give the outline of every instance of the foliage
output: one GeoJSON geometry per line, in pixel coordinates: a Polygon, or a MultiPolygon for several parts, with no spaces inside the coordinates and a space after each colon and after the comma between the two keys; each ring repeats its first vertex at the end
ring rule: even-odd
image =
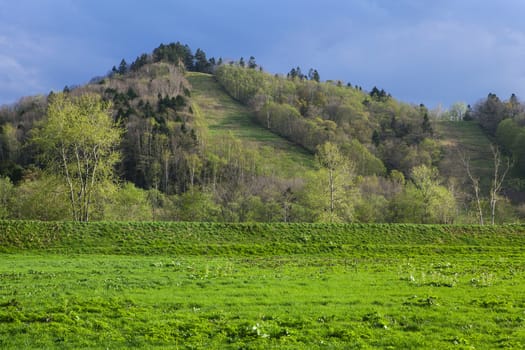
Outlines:
{"type": "Polygon", "coordinates": [[[176,197],[175,200],[176,211],[175,218],[180,221],[198,221],[203,222],[216,221],[219,215],[220,208],[213,199],[213,194],[208,191],[201,191],[194,189],[193,191],[189,191],[176,197]]]}
{"type": "Polygon", "coordinates": [[[158,62],[162,61],[178,65],[181,65],[186,68],[191,69],[193,68],[193,61],[194,57],[190,48],[188,45],[184,45],[178,42],[176,43],[171,43],[167,45],[162,44],[154,50],[152,54],[154,62],[158,62]]]}
{"type": "Polygon", "coordinates": [[[423,211],[421,219],[421,223],[429,223],[433,222],[444,223],[451,223],[455,213],[455,202],[454,198],[445,187],[439,185],[437,168],[429,168],[423,164],[421,166],[415,167],[412,171],[411,177],[417,191],[417,197],[421,199],[420,206],[423,211]]]}
{"type": "MultiPolygon", "coordinates": [[[[341,154],[338,146],[330,142],[327,142],[317,147],[316,158],[322,169],[326,170],[326,174],[320,174],[327,180],[323,181],[329,186],[319,186],[326,189],[320,191],[327,196],[327,206],[321,209],[322,217],[321,221],[336,222],[341,221],[351,221],[352,215],[352,206],[349,199],[352,197],[351,188],[353,184],[354,168],[353,164],[341,154]]],[[[317,197],[321,200],[322,195],[317,197]]]]}
{"type": "MultiPolygon", "coordinates": [[[[302,71],[300,67],[293,68],[287,76],[267,74],[256,62],[255,57],[233,61],[211,58],[200,48],[194,51],[187,45],[176,42],[159,46],[150,53],[143,54],[130,64],[122,59],[107,76],[92,80],[88,85],[66,88],[72,101],[84,95],[99,95],[103,104],[112,104],[106,111],[123,129],[122,140],[116,149],[123,157],[114,167],[120,184],[132,183],[118,190],[109,181],[94,195],[93,209],[89,219],[188,220],[250,222],[298,221],[461,222],[472,222],[473,195],[457,155],[459,149],[472,160],[472,170],[484,194],[490,186],[492,169],[487,151],[488,139],[479,129],[501,144],[504,155],[512,158],[514,166],[500,193],[502,203],[517,207],[524,199],[519,180],[524,167],[522,128],[525,120],[524,106],[514,94],[505,101],[492,94],[472,107],[457,102],[448,111],[430,110],[423,105],[410,105],[398,101],[381,88],[373,87],[370,91],[338,81],[321,81],[318,70],[302,71]],[[343,157],[352,164],[352,174],[339,180],[339,193],[330,201],[327,180],[330,170],[315,170],[314,154],[326,143],[335,145],[343,157]],[[414,182],[413,170],[422,166],[431,169],[437,167],[440,173],[428,192],[414,182]],[[117,205],[129,202],[136,210],[125,211],[117,205]],[[399,174],[409,182],[394,180],[399,174]],[[459,121],[466,118],[473,119],[471,123],[459,121]]],[[[9,178],[15,189],[34,186],[33,169],[41,169],[51,153],[31,142],[35,128],[57,96],[53,93],[48,96],[27,97],[13,105],[0,108],[0,176],[9,178]]],[[[60,219],[62,215],[34,214],[27,205],[17,204],[0,215],[6,217],[52,217],[60,219]]],[[[504,217],[510,222],[519,220],[524,211],[509,210],[504,217]]],[[[6,200],[15,203],[14,192],[7,191],[6,200]]],[[[36,195],[36,188],[27,192],[36,195]]]]}
{"type": "Polygon", "coordinates": [[[121,188],[110,188],[110,190],[105,192],[104,199],[103,217],[105,220],[118,221],[150,221],[153,219],[152,208],[148,199],[147,191],[137,188],[132,183],[125,183],[121,188]]]}
{"type": "Polygon", "coordinates": [[[382,90],[374,89],[370,96],[356,88],[346,87],[328,82],[323,83],[298,77],[296,68],[285,78],[233,65],[218,66],[215,72],[217,79],[234,98],[251,107],[259,124],[315,153],[317,146],[327,141],[335,142],[343,149],[345,144],[351,144],[355,148],[357,140],[370,154],[369,159],[375,157],[377,161],[382,160],[389,169],[401,169],[407,174],[413,166],[432,163],[438,160],[439,148],[435,143],[432,150],[419,150],[419,145],[432,137],[433,129],[426,108],[403,105],[394,100],[382,90]],[[411,156],[410,152],[422,153],[417,159],[411,156]],[[410,158],[414,161],[408,164],[402,159],[410,158]],[[390,153],[397,153],[397,158],[389,157],[390,153]]]}
{"type": "Polygon", "coordinates": [[[4,219],[9,218],[12,209],[13,193],[14,190],[13,185],[10,179],[6,177],[7,178],[0,178],[0,219],[4,219]]]}
{"type": "Polygon", "coordinates": [[[67,195],[67,190],[65,183],[57,177],[40,174],[33,178],[29,178],[22,181],[13,190],[11,194],[12,196],[9,200],[10,204],[8,214],[8,218],[32,220],[71,220],[70,207],[67,195]]]}
{"type": "Polygon", "coordinates": [[[113,168],[119,159],[119,154],[115,149],[120,141],[121,132],[112,121],[109,110],[110,106],[102,102],[98,95],[84,95],[72,98],[63,94],[54,94],[49,104],[46,118],[43,122],[40,129],[36,130],[33,140],[43,151],[43,159],[49,170],[62,178],[67,189],[73,219],[79,221],[88,221],[91,207],[95,194],[100,188],[100,184],[113,177],[113,168]]]}

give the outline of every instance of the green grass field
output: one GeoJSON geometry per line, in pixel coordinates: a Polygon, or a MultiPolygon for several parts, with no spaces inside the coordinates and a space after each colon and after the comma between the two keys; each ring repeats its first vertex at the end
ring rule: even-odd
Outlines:
{"type": "Polygon", "coordinates": [[[525,347],[525,226],[480,227],[468,226],[266,224],[101,223],[79,224],[0,221],[0,349],[116,349],[120,348],[199,349],[518,349],[525,347]]]}
{"type": "Polygon", "coordinates": [[[247,147],[257,149],[262,155],[262,165],[278,171],[279,175],[292,176],[313,168],[314,158],[309,152],[264,128],[257,124],[253,119],[248,108],[231,98],[221,86],[217,83],[212,75],[203,73],[189,72],[187,78],[192,86],[192,99],[197,106],[199,118],[208,130],[209,138],[211,143],[231,133],[235,137],[245,142],[247,147]]]}

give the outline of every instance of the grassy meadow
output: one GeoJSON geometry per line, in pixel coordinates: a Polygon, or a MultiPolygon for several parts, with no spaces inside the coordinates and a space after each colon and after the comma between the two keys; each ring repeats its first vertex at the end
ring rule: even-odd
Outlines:
{"type": "Polygon", "coordinates": [[[116,349],[120,348],[249,349],[518,349],[525,345],[525,252],[525,226],[480,227],[474,226],[268,224],[102,223],[76,224],[2,221],[0,227],[0,349],[116,349]]]}

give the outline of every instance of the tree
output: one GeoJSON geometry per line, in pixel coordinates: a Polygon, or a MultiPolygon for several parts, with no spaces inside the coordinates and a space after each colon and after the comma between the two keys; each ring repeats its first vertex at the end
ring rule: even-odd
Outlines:
{"type": "Polygon", "coordinates": [[[326,170],[328,178],[328,191],[329,195],[328,216],[330,222],[336,221],[337,219],[341,219],[341,215],[337,215],[345,205],[344,201],[347,199],[343,194],[350,183],[349,175],[353,172],[349,162],[343,155],[337,145],[331,142],[325,142],[325,143],[317,147],[317,151],[316,158],[321,167],[326,170]]]}
{"type": "Polygon", "coordinates": [[[379,90],[376,86],[374,86],[369,94],[370,97],[374,100],[380,102],[384,102],[388,100],[391,97],[389,93],[388,95],[384,89],[379,90]]]}
{"type": "Polygon", "coordinates": [[[248,68],[253,69],[255,69],[257,66],[256,61],[254,56],[250,56],[248,63],[248,68]]]}
{"type": "Polygon", "coordinates": [[[498,125],[506,116],[505,104],[500,100],[496,94],[490,93],[485,100],[480,101],[476,104],[472,113],[469,113],[469,116],[478,121],[480,125],[489,135],[494,136],[498,125]]]}
{"type": "Polygon", "coordinates": [[[186,160],[190,178],[190,189],[192,193],[193,191],[196,177],[198,176],[202,168],[203,164],[201,159],[197,154],[193,153],[189,154],[186,154],[185,157],[186,160]]]}
{"type": "Polygon", "coordinates": [[[494,225],[495,224],[496,204],[499,199],[499,195],[501,191],[502,184],[511,166],[510,161],[507,157],[505,160],[505,165],[502,164],[502,158],[501,153],[499,149],[496,145],[491,145],[491,150],[493,155],[494,167],[493,179],[492,179],[490,191],[490,198],[491,220],[491,224],[494,225]]]}
{"type": "Polygon", "coordinates": [[[421,125],[421,126],[423,133],[426,133],[432,135],[433,133],[433,129],[429,119],[428,113],[426,111],[424,114],[423,121],[421,125]]]}
{"type": "Polygon", "coordinates": [[[122,132],[113,121],[110,114],[110,104],[103,102],[100,96],[89,94],[73,97],[63,94],[55,94],[49,104],[46,116],[41,125],[40,129],[36,131],[32,141],[43,150],[42,157],[49,171],[57,174],[63,181],[67,188],[69,202],[73,219],[77,221],[88,221],[90,217],[90,212],[95,193],[103,188],[105,182],[113,180],[114,165],[119,161],[119,154],[115,149],[120,143],[122,132]]]}
{"type": "Polygon", "coordinates": [[[525,128],[516,128],[515,131],[515,135],[512,139],[512,144],[510,149],[512,156],[514,167],[518,174],[522,175],[525,174],[525,128]]]}
{"type": "Polygon", "coordinates": [[[194,69],[198,72],[200,72],[209,73],[211,64],[210,63],[207,59],[206,56],[205,52],[199,48],[199,49],[196,50],[194,57],[195,61],[195,65],[194,69]]]}
{"type": "Polygon", "coordinates": [[[474,192],[475,196],[477,209],[477,213],[480,225],[484,225],[483,212],[481,203],[479,178],[478,178],[472,173],[470,165],[470,160],[464,153],[459,153],[466,171],[467,175],[470,180],[473,187],[474,192]]]}
{"type": "Polygon", "coordinates": [[[525,108],[524,107],[519,100],[517,96],[513,93],[506,104],[505,108],[506,112],[506,116],[515,120],[522,120],[524,116],[525,112],[525,108]]]}
{"type": "Polygon", "coordinates": [[[306,78],[303,74],[300,67],[299,66],[295,68],[292,68],[290,72],[287,75],[288,78],[293,80],[296,78],[300,79],[298,80],[303,80],[306,78]]]}
{"type": "Polygon", "coordinates": [[[455,102],[450,106],[449,111],[449,117],[451,121],[462,121],[467,111],[467,105],[463,102],[455,102]]]}
{"type": "MultiPolygon", "coordinates": [[[[429,167],[425,165],[421,165],[413,168],[411,174],[412,181],[416,188],[416,192],[421,200],[422,211],[421,223],[452,223],[454,216],[456,203],[454,198],[448,189],[439,184],[438,175],[438,169],[429,167]]],[[[414,196],[416,199],[418,196],[414,196]]]]}
{"type": "Polygon", "coordinates": [[[208,191],[195,189],[195,191],[187,192],[184,193],[175,197],[176,209],[175,211],[176,219],[182,221],[192,221],[211,222],[215,221],[219,214],[220,210],[219,206],[214,202],[212,193],[208,191]]]}
{"type": "Polygon", "coordinates": [[[518,124],[512,118],[507,118],[499,123],[495,134],[498,144],[502,146],[503,150],[507,152],[512,152],[515,141],[517,137],[522,131],[518,124]]]}
{"type": "Polygon", "coordinates": [[[133,221],[151,221],[153,218],[153,209],[148,197],[148,193],[144,190],[137,188],[131,183],[127,182],[120,188],[115,188],[109,191],[106,195],[103,216],[104,220],[133,221]]]}
{"type": "Polygon", "coordinates": [[[29,178],[24,180],[17,186],[13,188],[13,194],[9,209],[10,216],[15,219],[53,221],[66,220],[70,217],[68,211],[69,205],[64,184],[61,180],[52,175],[47,175],[37,171],[29,178]]]}
{"type": "Polygon", "coordinates": [[[320,76],[317,70],[312,68],[309,70],[308,77],[309,79],[313,81],[320,82],[320,76]]]}
{"type": "Polygon", "coordinates": [[[118,72],[119,74],[123,75],[127,73],[128,69],[128,65],[124,58],[122,59],[119,65],[118,72]]]}
{"type": "Polygon", "coordinates": [[[380,145],[381,141],[381,137],[380,133],[376,130],[374,130],[372,136],[372,142],[377,148],[380,145]]]}
{"type": "Polygon", "coordinates": [[[0,176],[0,219],[5,219],[9,217],[13,199],[14,189],[13,185],[11,181],[8,177],[2,178],[0,176]]]}

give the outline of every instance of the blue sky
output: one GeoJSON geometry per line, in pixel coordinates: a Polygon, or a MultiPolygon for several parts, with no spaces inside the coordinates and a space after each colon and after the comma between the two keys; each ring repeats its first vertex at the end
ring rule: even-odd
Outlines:
{"type": "Polygon", "coordinates": [[[107,72],[124,57],[129,63],[142,53],[150,52],[161,43],[180,41],[189,45],[194,50],[201,48],[210,56],[236,59],[252,55],[268,72],[285,74],[298,64],[305,72],[310,68],[318,69],[322,80],[337,79],[370,89],[374,86],[384,89],[400,100],[434,107],[441,103],[445,108],[457,100],[472,104],[492,91],[505,100],[514,92],[525,101],[525,1],[521,0],[329,0],[317,1],[301,0],[201,1],[155,0],[147,1],[91,0],[0,0],[0,104],[11,103],[23,96],[61,90],[64,86],[81,84],[107,72]]]}

